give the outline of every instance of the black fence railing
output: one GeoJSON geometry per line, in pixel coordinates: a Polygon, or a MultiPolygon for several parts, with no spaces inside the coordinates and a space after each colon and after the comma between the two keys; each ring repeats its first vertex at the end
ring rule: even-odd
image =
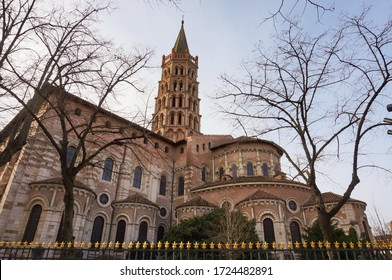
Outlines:
{"type": "Polygon", "coordinates": [[[102,247],[95,248],[91,247],[55,246],[49,247],[35,246],[2,246],[0,249],[0,259],[25,260],[31,259],[38,260],[52,260],[65,259],[88,260],[196,260],[326,260],[330,259],[347,260],[392,260],[392,250],[389,246],[385,247],[371,248],[330,247],[298,248],[280,248],[279,246],[274,248],[254,247],[250,248],[247,246],[213,246],[215,247],[207,246],[195,248],[179,247],[156,247],[144,246],[128,248],[102,247]]]}

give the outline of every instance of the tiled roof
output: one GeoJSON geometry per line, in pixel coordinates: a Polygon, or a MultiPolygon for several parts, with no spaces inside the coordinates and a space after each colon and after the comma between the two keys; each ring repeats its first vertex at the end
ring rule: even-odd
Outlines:
{"type": "MultiPolygon", "coordinates": [[[[339,201],[342,197],[343,196],[330,192],[325,192],[327,193],[322,193],[322,198],[325,204],[326,203],[335,203],[339,201]]],[[[316,205],[316,198],[314,194],[303,206],[305,207],[309,206],[316,205]]],[[[362,201],[358,200],[350,198],[348,201],[350,202],[354,202],[365,203],[362,201]]]]}
{"type": "Polygon", "coordinates": [[[203,207],[207,207],[216,208],[217,206],[205,200],[200,197],[197,197],[188,201],[183,204],[179,205],[176,209],[186,207],[196,206],[203,207]]]}
{"type": "Polygon", "coordinates": [[[242,177],[233,178],[229,180],[222,180],[209,183],[193,188],[192,190],[197,190],[206,189],[210,187],[228,185],[234,184],[249,183],[269,183],[267,182],[274,183],[278,183],[295,184],[303,187],[307,187],[303,184],[295,181],[283,179],[278,179],[273,177],[265,176],[240,176],[242,177]]]}
{"type": "MultiPolygon", "coordinates": [[[[63,185],[63,182],[61,177],[54,177],[56,178],[52,178],[39,181],[31,182],[30,185],[47,184],[63,185]]],[[[74,185],[75,187],[89,191],[94,193],[94,191],[90,188],[81,182],[76,180],[75,179],[74,185]]]]}
{"type": "Polygon", "coordinates": [[[115,201],[114,200],[113,204],[122,203],[132,203],[150,205],[156,207],[159,209],[159,206],[143,196],[140,194],[136,193],[132,195],[123,200],[115,201]]]}
{"type": "Polygon", "coordinates": [[[260,139],[253,137],[244,136],[240,136],[240,137],[217,144],[212,147],[211,150],[222,148],[233,144],[250,143],[258,143],[267,144],[272,146],[276,148],[281,155],[283,154],[283,150],[280,146],[275,143],[271,141],[260,139]]]}
{"type": "Polygon", "coordinates": [[[261,190],[258,190],[253,194],[244,199],[238,203],[237,204],[237,205],[247,201],[258,200],[277,200],[284,201],[283,199],[269,193],[261,190]]]}

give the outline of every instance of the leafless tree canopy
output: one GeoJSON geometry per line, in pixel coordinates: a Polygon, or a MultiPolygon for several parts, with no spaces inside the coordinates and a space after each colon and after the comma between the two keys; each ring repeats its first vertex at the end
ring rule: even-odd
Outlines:
{"type": "Polygon", "coordinates": [[[385,108],[386,91],[391,80],[392,44],[391,20],[381,26],[377,26],[367,19],[367,10],[357,17],[343,18],[339,27],[316,36],[307,35],[297,24],[291,23],[288,29],[277,35],[273,50],[266,50],[260,45],[256,50],[254,59],[243,66],[247,74],[246,79],[237,79],[227,76],[222,77],[225,85],[217,98],[227,102],[220,109],[233,118],[250,133],[256,136],[275,135],[284,139],[284,147],[293,151],[286,150],[285,154],[296,171],[295,178],[299,178],[313,189],[317,197],[321,215],[329,221],[345,203],[360,180],[358,173],[361,164],[366,164],[366,159],[362,156],[364,140],[375,128],[386,125],[376,113],[385,108]],[[325,164],[330,157],[338,158],[342,156],[346,161],[351,158],[352,173],[348,175],[349,183],[342,199],[331,211],[327,212],[323,203],[317,177],[321,164],[325,164]]]}

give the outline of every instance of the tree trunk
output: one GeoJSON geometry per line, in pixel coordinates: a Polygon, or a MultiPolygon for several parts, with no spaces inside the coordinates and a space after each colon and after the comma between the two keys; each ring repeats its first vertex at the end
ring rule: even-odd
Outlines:
{"type": "MultiPolygon", "coordinates": [[[[335,242],[334,237],[333,229],[331,223],[331,216],[323,209],[322,209],[318,211],[319,222],[320,226],[324,238],[325,239],[320,241],[327,241],[331,243],[335,242]]],[[[336,259],[336,254],[332,251],[328,251],[327,254],[329,259],[336,259]]]]}
{"type": "Polygon", "coordinates": [[[73,230],[74,208],[73,210],[74,204],[74,195],[73,190],[74,184],[74,180],[73,180],[67,176],[63,176],[63,182],[65,190],[64,199],[64,206],[65,204],[64,212],[64,226],[63,231],[64,229],[63,236],[64,240],[63,241],[67,243],[69,242],[73,242],[74,241],[73,230]]]}

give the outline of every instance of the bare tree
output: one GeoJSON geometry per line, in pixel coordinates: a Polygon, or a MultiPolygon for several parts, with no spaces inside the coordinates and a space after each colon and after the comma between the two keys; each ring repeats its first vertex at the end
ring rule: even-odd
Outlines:
{"type": "Polygon", "coordinates": [[[152,52],[148,50],[137,50],[126,52],[99,36],[96,27],[100,15],[110,9],[110,5],[101,1],[92,1],[80,2],[77,7],[68,7],[61,6],[51,7],[48,12],[43,12],[35,1],[2,1],[3,38],[0,44],[1,98],[19,105],[23,108],[13,121],[0,132],[0,138],[5,145],[0,155],[0,166],[6,164],[25,144],[34,122],[38,125],[39,130],[58,155],[61,168],[61,175],[65,191],[64,200],[64,241],[72,241],[73,229],[74,186],[77,174],[88,166],[95,164],[97,155],[109,147],[115,145],[134,145],[133,139],[146,137],[143,127],[133,126],[131,130],[127,127],[120,127],[105,125],[97,121],[107,105],[109,98],[115,95],[117,89],[126,87],[130,90],[140,90],[138,82],[138,72],[146,67],[152,52]],[[73,104],[82,100],[75,100],[76,95],[85,97],[93,104],[92,113],[82,119],[75,119],[73,104]],[[67,154],[71,140],[75,149],[75,153],[71,160],[67,154]],[[58,123],[60,134],[53,133],[53,123],[58,123]]]}
{"type": "Polygon", "coordinates": [[[331,219],[349,199],[354,188],[360,183],[359,172],[360,168],[367,164],[367,158],[363,156],[366,148],[363,144],[376,128],[386,125],[376,113],[380,107],[384,109],[383,101],[388,85],[391,81],[391,64],[392,26],[390,21],[379,27],[366,19],[367,11],[364,11],[359,17],[343,18],[339,29],[331,30],[317,36],[309,36],[295,24],[290,24],[289,28],[278,35],[273,51],[269,52],[260,46],[256,51],[256,57],[244,66],[248,77],[244,79],[235,79],[224,75],[223,79],[225,86],[217,97],[228,102],[226,106],[221,107],[222,111],[234,118],[242,127],[251,128],[255,136],[273,135],[283,139],[284,154],[296,172],[294,179],[299,179],[311,188],[316,198],[320,223],[325,240],[332,240],[331,219]],[[351,161],[351,172],[346,189],[342,197],[331,209],[324,203],[319,184],[319,177],[322,165],[342,159],[351,161]]]}

